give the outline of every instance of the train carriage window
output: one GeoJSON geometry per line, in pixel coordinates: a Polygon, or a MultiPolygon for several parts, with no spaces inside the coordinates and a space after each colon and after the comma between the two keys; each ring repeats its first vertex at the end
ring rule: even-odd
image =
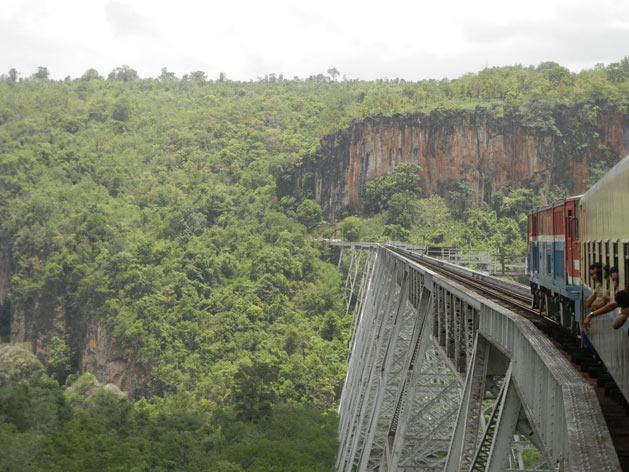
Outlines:
{"type": "MultiPolygon", "coordinates": [[[[590,264],[592,264],[596,262],[596,242],[592,242],[591,245],[590,264]]],[[[593,287],[593,281],[591,277],[590,278],[590,286],[593,287]]]]}
{"type": "Polygon", "coordinates": [[[618,242],[613,242],[612,245],[612,266],[618,267],[618,242]]]}
{"type": "MultiPolygon", "coordinates": [[[[581,255],[583,259],[584,264],[583,264],[585,268],[587,268],[589,263],[588,250],[587,243],[581,243],[581,255]]],[[[586,270],[582,270],[581,276],[582,276],[583,282],[586,286],[589,283],[588,278],[588,271],[586,270]]]]}
{"type": "Polygon", "coordinates": [[[619,285],[621,285],[623,280],[626,283],[629,279],[629,243],[624,243],[623,247],[624,249],[624,273],[622,274],[619,273],[619,285]]]}
{"type": "MultiPolygon", "coordinates": [[[[618,246],[618,242],[611,242],[610,245],[610,261],[611,259],[610,267],[614,267],[619,268],[618,261],[618,252],[619,248],[618,246]]],[[[617,282],[616,286],[611,286],[607,288],[611,290],[610,291],[611,301],[615,301],[615,292],[620,288],[617,282]]]]}
{"type": "Polygon", "coordinates": [[[539,234],[543,234],[543,213],[540,213],[539,216],[539,234]]]}
{"type": "Polygon", "coordinates": [[[583,276],[585,284],[589,286],[589,270],[587,270],[589,266],[590,262],[589,251],[589,243],[583,243],[582,254],[583,254],[584,262],[584,271],[583,276]]]}
{"type": "Polygon", "coordinates": [[[594,243],[593,263],[597,263],[601,262],[601,245],[598,241],[594,243]]]}
{"type": "Polygon", "coordinates": [[[588,261],[587,265],[588,273],[588,285],[592,287],[592,280],[590,275],[589,274],[589,269],[590,265],[594,262],[593,258],[594,250],[594,243],[589,241],[588,246],[588,261]]]}
{"type": "MultiPolygon", "coordinates": [[[[584,267],[588,268],[588,261],[587,244],[585,243],[581,243],[580,253],[584,263],[584,267]]],[[[588,271],[586,270],[582,270],[581,274],[583,281],[587,286],[588,283],[588,271]]]]}
{"type": "MultiPolygon", "coordinates": [[[[591,245],[591,251],[590,260],[590,264],[597,262],[596,258],[597,248],[597,244],[596,242],[592,242],[591,245]]],[[[590,285],[593,286],[593,281],[591,277],[590,278],[590,285]]]]}
{"type": "MultiPolygon", "coordinates": [[[[602,243],[602,263],[603,269],[610,266],[610,251],[611,245],[608,240],[602,243]]],[[[604,277],[605,270],[603,270],[603,278],[602,283],[605,290],[609,288],[606,281],[604,277]]]]}
{"type": "Polygon", "coordinates": [[[575,217],[574,220],[574,230],[575,238],[578,239],[579,239],[579,221],[578,217],[575,217]]]}
{"type": "Polygon", "coordinates": [[[572,238],[573,236],[573,225],[572,221],[573,221],[572,215],[572,211],[570,210],[568,210],[567,227],[568,225],[568,234],[569,238],[572,238]]]}
{"type": "Polygon", "coordinates": [[[598,257],[599,251],[599,243],[595,241],[593,244],[593,248],[592,261],[594,263],[599,261],[598,257]]]}

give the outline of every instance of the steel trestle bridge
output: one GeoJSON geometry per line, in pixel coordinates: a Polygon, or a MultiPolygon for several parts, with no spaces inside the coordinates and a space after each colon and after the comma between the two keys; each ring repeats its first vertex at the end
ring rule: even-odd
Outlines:
{"type": "Polygon", "coordinates": [[[348,310],[354,305],[353,324],[348,371],[340,402],[339,449],[336,465],[337,471],[523,471],[546,470],[575,471],[617,471],[621,468],[594,390],[550,341],[531,322],[435,271],[377,244],[331,242],[342,249],[338,264],[347,266],[346,292],[348,310]]]}

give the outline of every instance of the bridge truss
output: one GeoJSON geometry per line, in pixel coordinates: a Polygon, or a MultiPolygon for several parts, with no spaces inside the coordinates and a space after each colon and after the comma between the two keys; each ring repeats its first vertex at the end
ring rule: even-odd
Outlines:
{"type": "Polygon", "coordinates": [[[594,391],[556,348],[527,320],[428,269],[377,245],[336,243],[342,247],[340,265],[345,254],[350,257],[346,288],[348,300],[355,296],[354,324],[348,370],[340,402],[339,449],[336,466],[338,471],[495,471],[572,470],[576,471],[621,470],[594,391]]]}

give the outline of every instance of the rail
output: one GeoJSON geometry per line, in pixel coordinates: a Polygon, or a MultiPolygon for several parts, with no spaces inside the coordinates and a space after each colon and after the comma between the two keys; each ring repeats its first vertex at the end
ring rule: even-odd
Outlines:
{"type": "Polygon", "coordinates": [[[419,244],[391,241],[386,243],[387,246],[397,248],[418,254],[426,255],[433,258],[493,275],[508,276],[517,276],[526,275],[527,267],[527,260],[525,256],[504,255],[488,249],[479,249],[461,248],[445,246],[434,246],[426,244],[419,244]]]}

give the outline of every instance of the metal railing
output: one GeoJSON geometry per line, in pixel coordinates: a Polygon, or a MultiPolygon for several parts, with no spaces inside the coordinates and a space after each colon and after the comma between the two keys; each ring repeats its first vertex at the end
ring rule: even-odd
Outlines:
{"type": "Polygon", "coordinates": [[[488,249],[478,249],[460,248],[448,246],[437,246],[425,244],[394,241],[390,241],[386,244],[421,254],[458,265],[493,275],[525,275],[527,270],[527,261],[525,256],[505,256],[488,249]]]}

